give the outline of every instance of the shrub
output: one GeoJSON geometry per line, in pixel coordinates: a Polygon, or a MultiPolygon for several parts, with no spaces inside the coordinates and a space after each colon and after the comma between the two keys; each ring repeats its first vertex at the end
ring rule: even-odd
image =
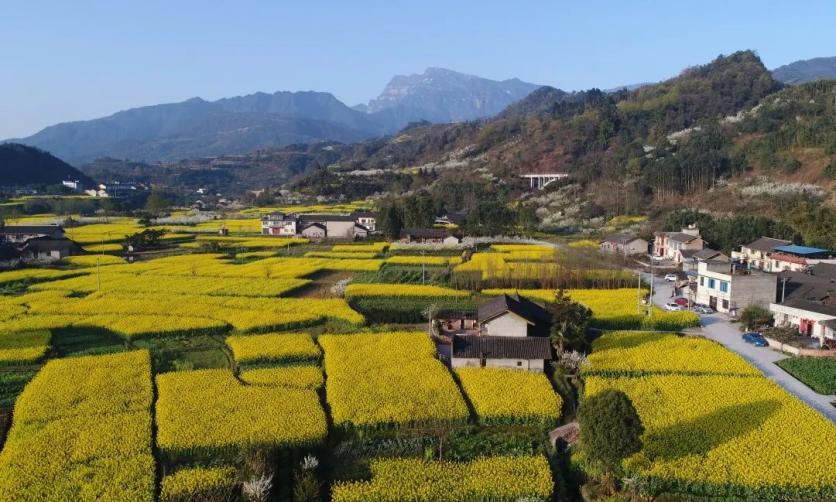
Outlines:
{"type": "Polygon", "coordinates": [[[587,456],[607,471],[616,474],[621,472],[621,464],[624,459],[640,450],[642,444],[640,438],[644,431],[640,418],[635,408],[627,395],[617,390],[607,390],[587,397],[582,401],[578,411],[578,420],[581,427],[581,438],[582,446],[587,456]]]}

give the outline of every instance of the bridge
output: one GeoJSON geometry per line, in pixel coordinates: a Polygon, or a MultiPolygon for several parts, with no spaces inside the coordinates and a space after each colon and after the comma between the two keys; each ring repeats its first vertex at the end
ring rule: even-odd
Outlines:
{"type": "Polygon", "coordinates": [[[568,177],[569,173],[549,173],[545,174],[524,174],[520,177],[529,179],[530,183],[530,188],[542,189],[555,180],[568,177]]]}

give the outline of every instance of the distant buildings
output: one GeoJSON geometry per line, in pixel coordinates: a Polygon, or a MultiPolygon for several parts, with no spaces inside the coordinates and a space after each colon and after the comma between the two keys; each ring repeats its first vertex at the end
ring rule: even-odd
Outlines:
{"type": "Polygon", "coordinates": [[[653,255],[677,263],[682,263],[689,251],[697,251],[702,250],[704,246],[704,242],[700,235],[699,229],[695,225],[691,225],[678,232],[656,232],[654,235],[653,255]]]}
{"type": "Polygon", "coordinates": [[[363,213],[341,214],[295,214],[273,213],[262,218],[262,235],[285,236],[302,236],[313,239],[322,239],[326,238],[343,239],[365,238],[373,231],[367,225],[376,228],[376,219],[373,213],[363,213]]]}
{"type": "Polygon", "coordinates": [[[452,357],[451,362],[453,367],[497,367],[543,372],[546,361],[552,359],[552,349],[549,335],[552,319],[551,314],[542,306],[516,294],[499,296],[480,305],[478,312],[477,329],[453,335],[452,357]]]}
{"type": "Polygon", "coordinates": [[[130,182],[123,182],[116,181],[106,184],[99,184],[96,188],[84,190],[88,196],[104,198],[126,196],[148,189],[146,186],[138,183],[130,182]]]}
{"type": "Polygon", "coordinates": [[[399,238],[402,243],[436,244],[441,245],[457,245],[461,243],[462,239],[460,235],[443,228],[409,228],[401,230],[399,238]]]}
{"type": "Polygon", "coordinates": [[[601,252],[620,254],[626,256],[637,255],[641,254],[646,255],[649,249],[649,243],[645,240],[633,234],[625,233],[620,233],[607,236],[599,242],[601,252]]]}
{"type": "Polygon", "coordinates": [[[80,252],[81,248],[73,241],[65,237],[64,229],[58,225],[11,225],[0,227],[0,246],[2,250],[0,261],[6,267],[16,266],[19,262],[35,264],[50,263],[80,252]]]}
{"type": "Polygon", "coordinates": [[[801,271],[824,260],[833,260],[836,255],[833,251],[819,248],[795,245],[789,241],[767,237],[762,237],[750,243],[741,246],[740,250],[732,252],[732,258],[749,265],[753,268],[767,272],[796,271],[801,271]]]}

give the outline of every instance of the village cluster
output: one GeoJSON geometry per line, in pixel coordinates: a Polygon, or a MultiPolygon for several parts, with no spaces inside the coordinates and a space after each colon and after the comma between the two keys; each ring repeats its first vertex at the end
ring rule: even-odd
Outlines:
{"type": "Polygon", "coordinates": [[[0,456],[0,500],[259,500],[253,492],[283,500],[386,501],[551,500],[562,481],[555,466],[564,460],[585,470],[594,468],[579,445],[578,402],[615,389],[631,398],[645,428],[643,448],[624,464],[646,492],[679,496],[820,499],[836,496],[836,433],[830,418],[797,399],[738,354],[699,335],[702,313],[734,317],[751,305],[764,305],[819,351],[832,342],[836,315],[830,302],[836,262],[830,252],[763,237],[728,256],[707,248],[696,227],[656,234],[654,243],[622,233],[600,241],[600,256],[589,242],[537,242],[523,239],[467,237],[456,224],[458,215],[440,216],[433,228],[405,228],[394,241],[382,238],[376,213],[358,204],[351,208],[260,208],[189,223],[186,216],[144,223],[129,217],[82,219],[67,227],[49,222],[49,215],[8,222],[0,230],[3,270],[0,274],[0,364],[6,370],[0,380],[8,430],[0,456]],[[566,300],[587,308],[588,347],[554,335],[566,300]],[[651,286],[662,287],[666,274],[686,302],[680,309],[656,303],[651,286]],[[131,234],[158,231],[159,241],[147,249],[130,248],[131,234]],[[84,438],[98,438],[95,449],[84,446],[84,438]],[[629,261],[612,260],[607,252],[628,256],[629,261]]]}

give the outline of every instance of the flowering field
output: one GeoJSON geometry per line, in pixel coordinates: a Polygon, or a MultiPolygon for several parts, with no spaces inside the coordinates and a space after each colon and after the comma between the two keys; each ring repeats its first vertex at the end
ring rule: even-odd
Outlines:
{"type": "Polygon", "coordinates": [[[153,501],[155,491],[155,467],[151,449],[151,405],[152,397],[150,356],[145,350],[119,354],[61,359],[49,361],[27,386],[16,402],[14,421],[4,448],[0,454],[0,500],[64,501],[69,500],[112,500],[153,501]]]}
{"type": "Polygon", "coordinates": [[[346,288],[345,297],[348,299],[364,297],[395,297],[404,296],[433,298],[434,297],[458,297],[462,298],[470,296],[470,293],[466,291],[431,285],[399,284],[367,283],[352,283],[346,288]]]}
{"type": "Polygon", "coordinates": [[[111,255],[80,255],[76,256],[70,256],[62,260],[67,264],[82,268],[119,264],[124,264],[125,262],[122,258],[111,255]]]}
{"type": "Polygon", "coordinates": [[[319,340],[325,352],[324,366],[327,376],[326,393],[334,423],[339,426],[370,427],[446,422],[465,422],[468,417],[468,410],[449,372],[436,357],[436,348],[424,332],[391,332],[383,333],[321,336],[319,340]]]}
{"type": "Polygon", "coordinates": [[[523,252],[511,253],[498,253],[474,253],[470,260],[454,267],[456,273],[477,273],[483,281],[512,280],[520,280],[524,281],[531,280],[538,280],[545,276],[556,275],[560,268],[557,263],[540,261],[543,255],[535,252],[537,261],[526,261],[523,252]],[[514,260],[515,256],[520,260],[514,260]]]}
{"type": "Polygon", "coordinates": [[[242,364],[253,364],[275,362],[292,362],[317,360],[320,356],[320,350],[308,334],[300,334],[281,333],[273,334],[238,336],[231,336],[226,339],[226,343],[230,348],[237,363],[242,364]]]}
{"type": "Polygon", "coordinates": [[[386,264],[391,265],[422,266],[420,265],[433,266],[438,266],[457,265],[461,263],[461,257],[457,256],[437,256],[403,255],[393,256],[386,259],[386,264]]]}
{"type": "Polygon", "coordinates": [[[374,259],[380,254],[374,251],[368,252],[358,252],[354,251],[350,252],[344,251],[308,251],[304,256],[308,258],[319,258],[342,259],[374,259]]]}
{"type": "Polygon", "coordinates": [[[385,252],[389,248],[390,244],[387,242],[373,242],[375,243],[361,244],[354,244],[334,245],[331,250],[332,252],[353,253],[374,253],[376,254],[385,252]]]}
{"type": "Polygon", "coordinates": [[[824,500],[836,497],[836,471],[831,466],[836,454],[836,425],[764,377],[744,370],[740,358],[709,342],[693,344],[691,340],[668,335],[626,336],[622,333],[610,333],[595,342],[585,382],[587,396],[611,388],[622,390],[632,398],[646,428],[643,451],[627,460],[626,467],[641,476],[652,489],[682,494],[767,500],[785,499],[824,500]]]}
{"type": "Polygon", "coordinates": [[[512,424],[516,423],[549,426],[556,424],[560,414],[561,400],[551,386],[545,374],[508,369],[490,368],[460,368],[455,371],[466,396],[471,403],[481,423],[490,424],[512,424]]]}
{"type": "MultiPolygon", "coordinates": [[[[653,306],[653,316],[646,316],[639,312],[639,297],[636,289],[621,288],[619,289],[568,289],[564,290],[573,300],[584,305],[593,311],[593,325],[603,329],[640,329],[675,330],[691,327],[699,326],[699,317],[692,312],[683,311],[677,312],[668,312],[653,306]]],[[[506,289],[488,289],[482,290],[482,295],[493,296],[505,293],[510,294],[516,292],[525,297],[544,302],[551,302],[555,299],[556,290],[550,289],[506,289]]]]}
{"type": "Polygon", "coordinates": [[[161,482],[160,502],[180,502],[188,500],[228,500],[232,499],[235,487],[236,469],[229,467],[192,467],[181,469],[164,477],[161,482]]]}
{"type": "Polygon", "coordinates": [[[500,501],[509,500],[545,501],[550,499],[554,487],[548,463],[544,456],[520,456],[516,457],[485,457],[469,462],[428,461],[419,459],[379,459],[371,461],[370,468],[372,476],[371,481],[345,482],[336,484],[333,488],[333,502],[363,502],[373,500],[379,502],[458,502],[468,500],[493,500],[500,501]]]}
{"type": "Polygon", "coordinates": [[[204,453],[209,455],[227,453],[234,454],[253,447],[273,448],[316,444],[323,440],[327,432],[326,419],[315,391],[275,386],[243,385],[226,369],[211,369],[160,374],[156,377],[158,392],[156,412],[158,429],[157,440],[162,452],[172,458],[204,453]]]}
{"type": "Polygon", "coordinates": [[[250,385],[259,385],[287,387],[316,390],[324,385],[324,378],[321,369],[317,366],[304,364],[286,366],[246,369],[240,373],[239,378],[244,382],[250,385]]]}
{"type": "Polygon", "coordinates": [[[15,364],[32,364],[43,358],[48,348],[51,336],[51,332],[44,330],[39,331],[21,332],[12,332],[0,333],[0,366],[15,364]]]}

